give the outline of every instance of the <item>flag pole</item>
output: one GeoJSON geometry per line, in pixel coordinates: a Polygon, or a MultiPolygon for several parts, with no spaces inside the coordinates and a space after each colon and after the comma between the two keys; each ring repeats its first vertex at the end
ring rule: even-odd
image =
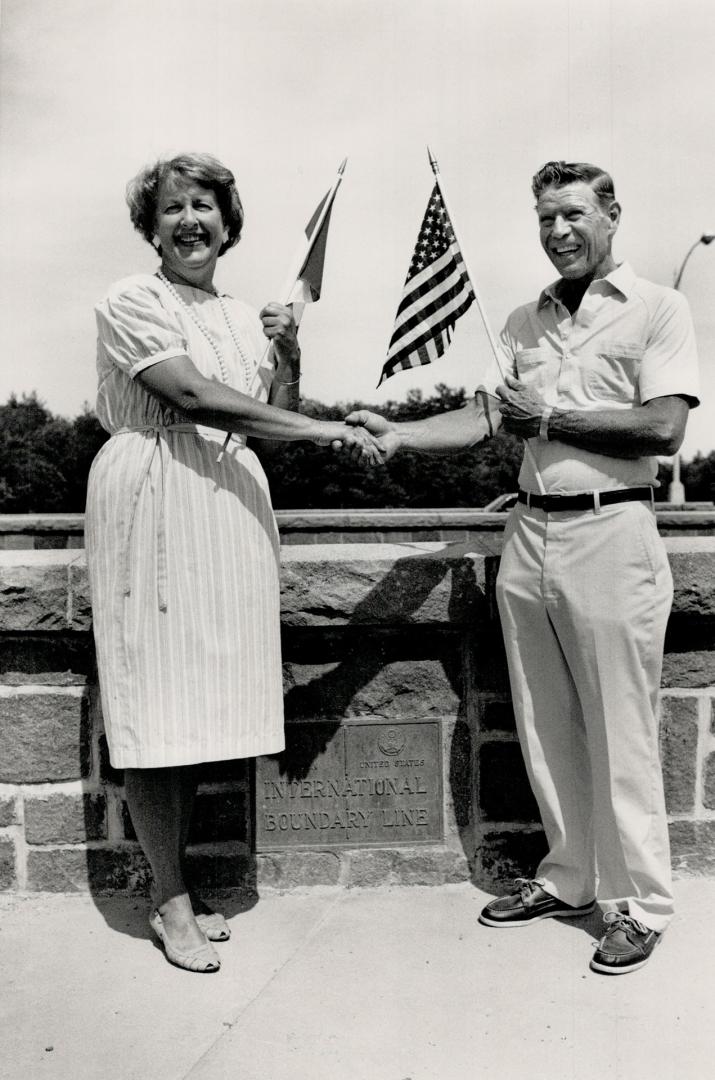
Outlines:
{"type": "MultiPolygon", "coordinates": [[[[337,192],[343,178],[348,158],[344,158],[338,169],[336,177],[326,196],[318,218],[311,233],[300,246],[292,264],[281,294],[281,303],[287,306],[291,294],[300,274],[312,251],[326,217],[331,208],[337,192]]],[[[261,356],[246,393],[251,393],[272,343],[268,341],[261,356]]],[[[234,433],[228,432],[216,460],[220,463],[234,433]]]]}
{"type": "MultiPolygon", "coordinates": [[[[505,374],[498,345],[493,333],[472,274],[467,261],[465,250],[457,235],[454,219],[444,187],[438,163],[429,146],[427,146],[429,161],[449,219],[453,234],[461,252],[465,270],[470,282],[483,325],[501,378],[505,381],[505,374]]],[[[525,453],[529,458],[535,474],[540,493],[544,494],[545,490],[541,476],[531,447],[525,439],[525,453]]]]}

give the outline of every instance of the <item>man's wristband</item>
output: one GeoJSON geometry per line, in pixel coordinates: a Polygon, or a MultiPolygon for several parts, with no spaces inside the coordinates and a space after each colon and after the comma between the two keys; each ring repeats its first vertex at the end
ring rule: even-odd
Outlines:
{"type": "Polygon", "coordinates": [[[549,431],[549,423],[554,407],[548,406],[542,411],[539,428],[539,438],[547,442],[549,438],[548,429],[549,431]]]}
{"type": "Polygon", "coordinates": [[[300,382],[300,373],[295,379],[287,381],[281,380],[275,377],[273,381],[278,385],[288,387],[296,385],[300,382]]]}

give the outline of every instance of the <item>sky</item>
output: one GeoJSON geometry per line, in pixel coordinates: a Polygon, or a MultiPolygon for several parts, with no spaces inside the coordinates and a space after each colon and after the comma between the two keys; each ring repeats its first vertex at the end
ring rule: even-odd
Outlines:
{"type": "MultiPolygon", "coordinates": [[[[349,160],[332,216],[322,299],[306,309],[301,328],[304,395],[328,402],[401,400],[415,387],[428,394],[440,382],[473,390],[489,357],[488,339],[475,306],[459,322],[448,354],[430,367],[395,375],[376,390],[409,262],[433,180],[425,149],[429,143],[437,158],[461,246],[490,324],[497,333],[511,309],[535,296],[556,274],[539,246],[529,178],[548,159],[592,160],[613,173],[624,216],[613,248],[617,260],[628,259],[642,276],[670,285],[689,248],[703,232],[715,231],[715,4],[706,0],[269,0],[2,0],[0,11],[0,187],[4,240],[0,254],[1,399],[35,390],[52,411],[72,418],[95,399],[95,304],[115,279],[156,268],[154,253],[130,226],[124,198],[125,183],[145,163],[170,152],[205,149],[225,161],[235,173],[247,216],[243,239],[218,265],[216,284],[258,307],[279,296],[305,225],[345,156],[349,160]]],[[[714,449],[715,244],[694,249],[680,285],[691,305],[700,352],[703,405],[691,415],[683,454],[714,449]]]]}

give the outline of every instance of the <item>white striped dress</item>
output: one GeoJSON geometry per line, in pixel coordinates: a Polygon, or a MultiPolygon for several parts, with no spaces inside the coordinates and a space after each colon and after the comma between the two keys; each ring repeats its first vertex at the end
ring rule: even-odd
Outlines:
{"type": "Polygon", "coordinates": [[[266,345],[257,314],[244,304],[223,296],[246,357],[241,361],[217,297],[202,290],[176,285],[176,291],[213,336],[225,364],[223,375],[215,351],[186,311],[156,276],[140,274],[117,283],[96,309],[98,329],[98,419],[112,436],[96,457],[89,476],[86,518],[86,542],[103,713],[112,764],[121,769],[180,765],[274,753],[284,748],[279,622],[279,542],[266,479],[259,460],[237,435],[219,465],[216,460],[226,433],[186,424],[181,416],[164,407],[134,379],[139,372],[172,356],[187,355],[202,373],[248,393],[251,374],[261,367],[250,392],[256,399],[267,400],[273,365],[261,361],[266,345]]]}

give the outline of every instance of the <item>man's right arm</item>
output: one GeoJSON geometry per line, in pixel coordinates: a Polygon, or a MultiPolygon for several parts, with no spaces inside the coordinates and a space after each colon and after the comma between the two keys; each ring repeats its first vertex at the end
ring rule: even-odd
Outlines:
{"type": "Polygon", "coordinates": [[[364,426],[372,434],[379,438],[388,459],[401,450],[408,450],[435,455],[448,455],[474,446],[496,430],[500,422],[500,416],[497,410],[498,402],[492,399],[493,407],[490,411],[491,426],[485,415],[479,394],[460,409],[438,414],[421,420],[402,422],[393,422],[370,410],[358,410],[346,416],[346,422],[354,426],[364,426]]]}

